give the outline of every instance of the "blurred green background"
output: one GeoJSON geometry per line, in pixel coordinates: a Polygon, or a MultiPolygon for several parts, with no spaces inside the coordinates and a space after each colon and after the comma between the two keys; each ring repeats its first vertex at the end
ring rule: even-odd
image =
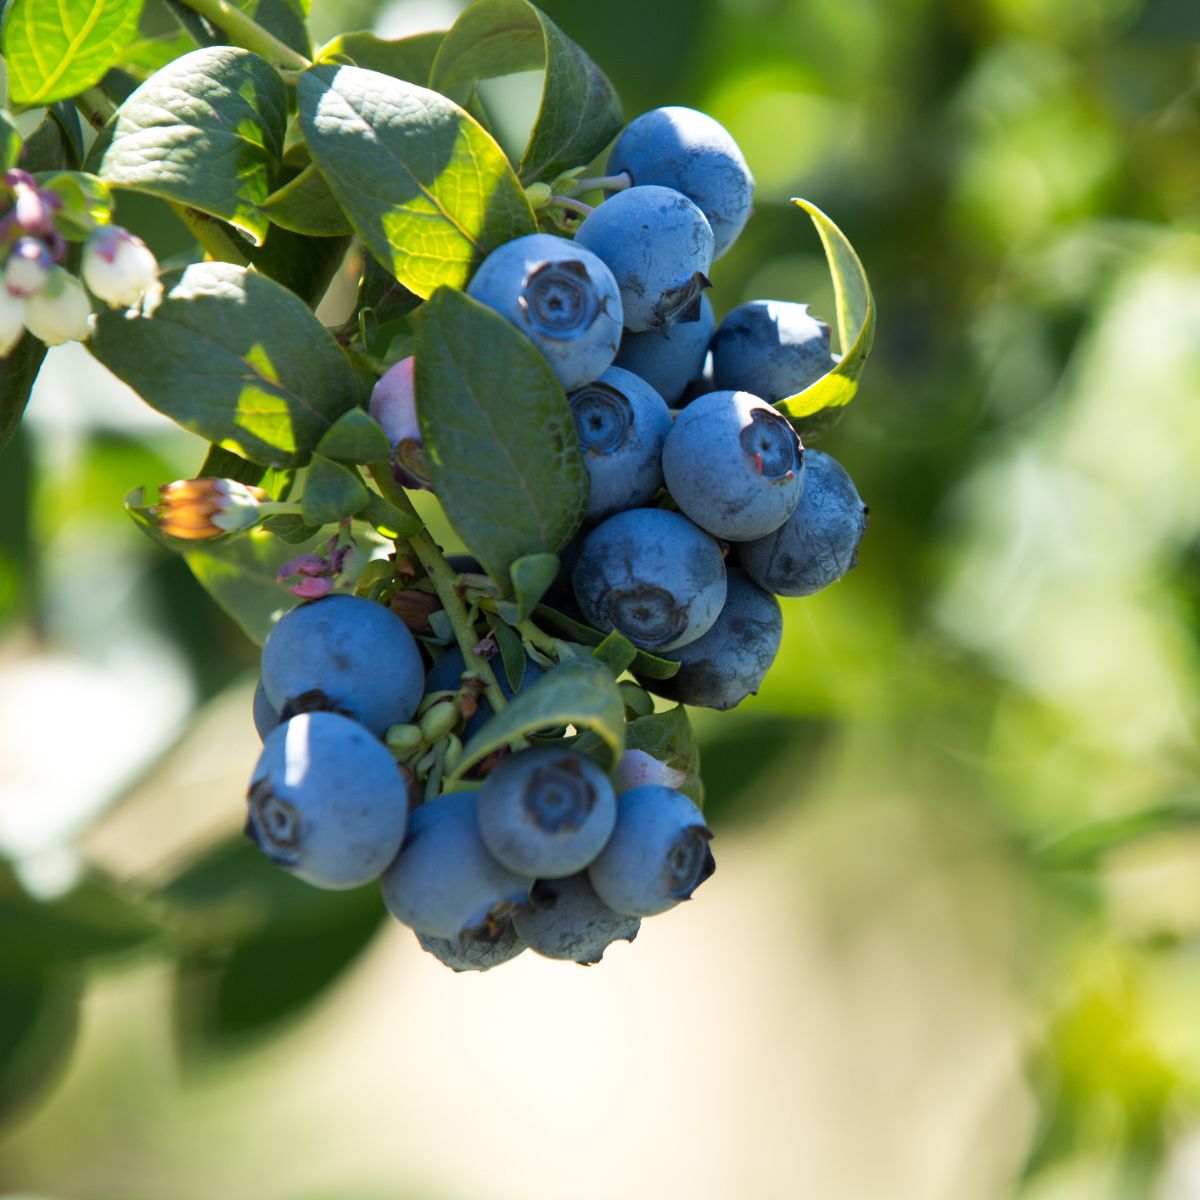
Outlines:
{"type": "MultiPolygon", "coordinates": [[[[698,897],[586,971],[527,957],[485,977],[454,977],[382,918],[373,890],[330,898],[271,875],[234,839],[257,742],[249,718],[257,652],[176,561],[164,557],[121,513],[125,491],[194,473],[199,446],[140,406],[75,347],[48,359],[21,436],[0,463],[0,1193],[58,1200],[423,1200],[646,1196],[939,1200],[1195,1200],[1200,1194],[1200,794],[1196,732],[1200,641],[1200,7],[1190,0],[627,0],[541,5],[604,67],[631,115],[663,103],[708,110],[737,137],[759,182],[755,217],[713,274],[717,314],[755,296],[803,300],[832,317],[829,279],[813,228],[787,198],[809,197],[842,225],[868,268],[879,308],[878,339],[857,401],[823,445],[849,468],[872,512],[857,571],[815,598],[785,602],[786,643],[761,695],[728,714],[697,715],[720,871],[698,897]],[[167,919],[173,938],[144,936],[167,919]]],[[[318,38],[371,25],[390,36],[449,25],[460,6],[447,0],[320,3],[311,20],[318,38]]],[[[498,112],[529,109],[537,81],[512,79],[489,96],[498,112]]]]}

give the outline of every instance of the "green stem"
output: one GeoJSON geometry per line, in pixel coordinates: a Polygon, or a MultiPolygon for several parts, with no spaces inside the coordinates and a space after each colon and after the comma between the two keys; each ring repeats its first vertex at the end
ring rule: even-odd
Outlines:
{"type": "Polygon", "coordinates": [[[552,195],[547,203],[547,207],[554,207],[570,213],[583,219],[590,215],[593,211],[593,207],[582,202],[561,195],[552,195]]]}
{"type": "Polygon", "coordinates": [[[631,176],[625,171],[614,175],[595,177],[581,178],[574,181],[577,191],[582,192],[594,190],[619,191],[629,188],[632,184],[631,176]]]}
{"type": "Polygon", "coordinates": [[[97,130],[101,130],[117,111],[117,106],[99,87],[91,87],[74,98],[74,103],[87,122],[97,130]]]}
{"type": "MultiPolygon", "coordinates": [[[[483,681],[485,694],[494,713],[502,711],[507,704],[489,663],[473,649],[479,640],[469,617],[465,604],[455,585],[456,575],[427,531],[423,528],[407,540],[432,583],[453,629],[467,669],[483,681]]],[[[389,462],[374,462],[367,467],[384,497],[400,511],[413,516],[418,516],[404,489],[395,482],[389,462]]]]}
{"type": "Polygon", "coordinates": [[[275,64],[302,71],[313,65],[310,61],[277,38],[227,0],[183,0],[184,4],[193,11],[204,17],[228,36],[232,43],[254,52],[275,64]]]}
{"type": "Polygon", "coordinates": [[[546,655],[557,658],[557,639],[539,628],[529,620],[517,624],[515,628],[524,640],[546,655]]]}

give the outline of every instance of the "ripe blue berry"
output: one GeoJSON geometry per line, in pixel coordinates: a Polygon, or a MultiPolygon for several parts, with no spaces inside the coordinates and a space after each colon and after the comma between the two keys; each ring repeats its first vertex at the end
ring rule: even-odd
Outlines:
{"type": "Polygon", "coordinates": [[[662,447],[673,422],[663,398],[639,377],[618,367],[610,367],[595,381],[570,394],[569,400],[590,485],[585,520],[594,522],[621,510],[641,506],[650,501],[662,485],[662,447]]]}
{"type": "Polygon", "coordinates": [[[261,740],[265,741],[266,737],[280,724],[280,718],[278,712],[274,709],[266,695],[265,689],[260,678],[256,687],[253,698],[252,717],[257,732],[261,740]]]}
{"type": "Polygon", "coordinates": [[[415,640],[401,619],[379,603],[347,594],[338,594],[296,607],[285,614],[267,636],[262,655],[262,682],[269,702],[284,719],[300,711],[327,709],[345,713],[380,736],[392,725],[408,722],[423,694],[424,671],[415,640]]]}
{"type": "Polygon", "coordinates": [[[778,601],[747,578],[743,571],[734,566],[727,566],[727,600],[712,628],[700,638],[677,650],[665,652],[665,656],[681,663],[679,672],[667,680],[642,680],[644,686],[662,696],[690,705],[726,710],[735,706],[749,695],[755,694],[778,652],[782,634],[782,614],[778,601]]]}
{"type": "Polygon", "coordinates": [[[837,361],[831,350],[829,325],[809,315],[809,305],[770,300],[756,300],[738,306],[723,319],[712,340],[714,382],[718,389],[736,389],[748,391],[772,404],[801,391],[830,371],[837,361]]]}
{"type": "Polygon", "coordinates": [[[701,291],[710,284],[707,278],[713,255],[713,233],[703,213],[682,193],[665,187],[632,187],[605,200],[584,219],[575,234],[575,244],[585,246],[609,266],[620,290],[625,328],[635,331],[660,330],[678,321],[698,320],[701,291]]]}
{"type": "Polygon", "coordinates": [[[480,833],[489,851],[501,864],[518,875],[557,879],[581,871],[599,854],[611,834],[616,817],[616,799],[607,775],[591,761],[569,751],[544,747],[524,751],[502,761],[487,776],[477,798],[480,833]]]}
{"type": "Polygon", "coordinates": [[[588,622],[601,631],[617,630],[636,645],[649,650],[674,649],[698,638],[712,626],[725,600],[725,571],[721,551],[714,540],[677,512],[642,508],[619,513],[603,522],[588,535],[573,573],[574,592],[588,622]]]}
{"type": "Polygon", "coordinates": [[[454,939],[439,938],[419,933],[415,936],[422,948],[456,972],[484,971],[512,960],[526,949],[526,944],[515,931],[512,921],[506,919],[498,923],[492,933],[487,930],[464,934],[454,939]]]}
{"type": "Polygon", "coordinates": [[[707,217],[715,237],[715,258],[730,248],[749,218],[755,184],[742,153],[728,131],[713,118],[692,108],[672,106],[651,110],[634,119],[619,136],[608,158],[607,173],[627,172],[635,185],[653,184],[673,188],[690,198],[707,217]]]}
{"type": "Polygon", "coordinates": [[[486,928],[490,930],[527,901],[534,878],[519,876],[500,865],[489,853],[479,833],[476,796],[471,792],[445,794],[418,807],[410,818],[408,835],[400,852],[380,881],[385,904],[395,918],[424,935],[449,939],[486,928]]]}
{"type": "Polygon", "coordinates": [[[659,393],[668,406],[676,406],[691,383],[701,377],[714,327],[714,316],[711,303],[706,294],[701,296],[699,315],[696,321],[679,321],[666,329],[638,333],[626,331],[622,339],[615,365],[640,377],[659,393]]]}
{"type": "Polygon", "coordinates": [[[531,907],[516,914],[513,922],[520,936],[530,949],[548,958],[574,961],[585,966],[599,962],[605,949],[617,939],[633,942],[641,925],[640,917],[616,912],[602,902],[591,885],[585,872],[560,879],[540,880],[534,885],[531,907]]]}
{"type": "Polygon", "coordinates": [[[697,398],[680,413],[667,437],[663,452],[663,475],[669,491],[685,515],[707,532],[727,540],[748,540],[762,536],[779,527],[794,512],[803,488],[803,452],[799,438],[788,421],[772,406],[746,392],[716,391],[697,398]]]}
{"type": "Polygon", "coordinates": [[[533,234],[517,238],[493,251],[478,268],[467,289],[470,296],[497,311],[532,341],[545,356],[565,390],[575,389],[596,378],[613,362],[619,344],[623,317],[620,292],[609,268],[586,247],[549,234],[533,234]]]}
{"type": "Polygon", "coordinates": [[[315,886],[336,889],[353,888],[378,877],[395,857],[405,835],[410,791],[406,780],[389,752],[358,723],[332,712],[313,712],[297,715],[268,734],[251,782],[246,832],[273,862],[315,886]]]}
{"type": "Polygon", "coordinates": [[[784,525],[765,537],[740,544],[737,551],[744,571],[759,586],[777,595],[793,597],[807,596],[836,581],[855,565],[857,547],[867,527],[867,510],[847,472],[831,456],[812,449],[806,453],[805,487],[797,510],[784,525]]]}
{"type": "Polygon", "coordinates": [[[617,912],[647,917],[666,911],[687,898],[714,872],[715,864],[708,844],[712,836],[696,806],[681,792],[653,785],[631,789],[618,797],[618,820],[609,843],[588,869],[589,880],[602,902],[617,912]]]}

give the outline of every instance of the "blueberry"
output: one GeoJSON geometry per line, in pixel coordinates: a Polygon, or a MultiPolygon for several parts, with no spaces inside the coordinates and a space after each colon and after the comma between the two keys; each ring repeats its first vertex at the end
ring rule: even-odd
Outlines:
{"type": "Polygon", "coordinates": [[[315,886],[336,889],[353,888],[378,877],[396,856],[405,834],[409,801],[408,783],[388,751],[361,725],[334,712],[301,713],[269,733],[251,781],[246,833],[272,861],[315,886]]]}
{"type": "Polygon", "coordinates": [[[749,577],[761,587],[778,595],[793,597],[808,596],[841,578],[856,562],[856,549],[867,527],[867,511],[849,475],[831,456],[811,449],[806,454],[805,485],[801,501],[792,517],[779,529],[762,538],[738,546],[739,561],[749,577]]]}
{"type": "Polygon", "coordinates": [[[636,375],[617,367],[610,367],[599,379],[570,394],[569,400],[590,484],[585,520],[595,522],[618,511],[649,503],[662,485],[661,459],[663,444],[672,425],[671,415],[663,399],[652,387],[636,375]]]}
{"type": "Polygon", "coordinates": [[[392,470],[396,481],[406,487],[430,490],[431,480],[416,408],[415,389],[415,357],[409,356],[392,365],[374,385],[369,401],[369,414],[377,421],[392,446],[392,470]]]}
{"type": "Polygon", "coordinates": [[[284,719],[298,712],[315,709],[339,710],[381,736],[390,725],[405,723],[413,715],[423,693],[424,671],[415,640],[401,619],[380,604],[354,595],[337,594],[291,609],[269,633],[262,652],[262,681],[269,702],[284,719]]]}
{"type": "Polygon", "coordinates": [[[735,706],[747,696],[756,693],[778,651],[782,634],[782,613],[777,599],[756,585],[737,567],[727,568],[727,599],[715,624],[704,636],[677,650],[666,652],[665,656],[681,663],[680,671],[670,679],[642,681],[651,690],[662,696],[690,705],[726,710],[735,706]]]}
{"type": "Polygon", "coordinates": [[[631,789],[618,796],[618,819],[610,842],[588,869],[589,880],[602,902],[618,912],[639,916],[651,916],[668,910],[689,897],[713,872],[715,865],[709,846],[711,835],[698,808],[682,793],[665,787],[649,785],[631,789]]]}
{"type": "Polygon", "coordinates": [[[628,188],[604,201],[585,218],[575,234],[575,244],[587,247],[609,266],[619,287],[626,329],[636,331],[661,330],[678,321],[698,321],[700,296],[708,281],[713,252],[713,233],[703,213],[686,196],[670,188],[649,186],[628,188]]]}
{"type": "MultiPolygon", "coordinates": [[[[460,687],[466,667],[462,651],[457,647],[453,647],[429,670],[424,690],[428,693],[439,691],[455,691],[460,687]]],[[[474,735],[492,717],[492,708],[486,697],[480,695],[476,713],[465,722],[463,733],[466,740],[474,735]]],[[[513,692],[499,657],[490,660],[499,687],[506,700],[512,698],[513,692]]],[[[529,686],[544,674],[543,668],[527,659],[521,688],[529,686]]]]}
{"type": "Polygon", "coordinates": [[[674,649],[698,638],[712,626],[725,599],[725,569],[720,549],[715,541],[680,514],[664,510],[642,508],[619,513],[600,524],[588,535],[572,575],[576,597],[588,623],[605,632],[616,629],[636,645],[649,650],[674,649]]]}
{"type": "Polygon", "coordinates": [[[627,172],[635,185],[653,184],[672,188],[686,195],[705,214],[715,235],[715,258],[726,252],[738,236],[749,218],[755,183],[740,149],[722,125],[706,114],[687,107],[662,107],[640,115],[620,134],[609,155],[607,173],[627,172]]]}
{"type": "Polygon", "coordinates": [[[570,751],[544,747],[526,750],[505,759],[489,773],[477,795],[478,815],[481,836],[490,853],[504,866],[518,874],[546,878],[560,878],[582,870],[600,853],[612,832],[616,816],[615,794],[606,774],[591,761],[570,751]]]}
{"type": "Polygon", "coordinates": [[[615,365],[631,372],[645,380],[658,392],[669,406],[677,405],[690,383],[702,375],[714,324],[713,308],[707,296],[702,294],[698,320],[678,322],[665,329],[636,333],[627,331],[622,338],[615,365]]]}
{"type": "Polygon", "coordinates": [[[589,965],[600,961],[606,948],[616,940],[634,941],[640,926],[640,917],[616,912],[601,901],[584,872],[560,879],[539,880],[534,887],[531,907],[514,916],[514,925],[523,941],[538,954],[554,959],[567,960],[589,965]]]}
{"type": "Polygon", "coordinates": [[[252,717],[257,732],[261,740],[265,741],[266,737],[280,724],[280,716],[267,697],[265,689],[260,678],[256,687],[253,698],[252,717]]]}
{"type": "Polygon", "coordinates": [[[434,937],[419,933],[415,935],[422,948],[456,972],[484,971],[512,960],[526,949],[526,944],[517,933],[511,920],[506,919],[495,924],[494,933],[487,930],[464,934],[452,939],[434,937]]]}
{"type": "Polygon", "coordinates": [[[515,908],[526,903],[534,881],[505,869],[488,852],[478,830],[476,794],[464,792],[442,795],[417,808],[410,818],[408,835],[398,856],[380,879],[384,902],[394,917],[423,935],[451,939],[482,929],[493,931],[515,908]]]}
{"type": "Polygon", "coordinates": [[[493,251],[478,268],[467,289],[470,296],[497,311],[531,340],[545,356],[565,390],[572,390],[596,378],[613,362],[619,343],[623,318],[620,292],[609,268],[586,247],[549,234],[533,234],[517,238],[493,251]]]}
{"type": "Polygon", "coordinates": [[[830,348],[830,326],[810,315],[808,305],[770,300],[756,300],[741,305],[730,312],[720,324],[712,341],[714,381],[717,389],[738,389],[748,391],[772,404],[801,391],[830,371],[837,361],[830,348]]]}
{"type": "Polygon", "coordinates": [[[656,784],[678,789],[687,780],[687,773],[677,769],[643,751],[636,749],[628,749],[623,754],[613,774],[614,787],[620,792],[647,784],[656,784]]]}
{"type": "Polygon", "coordinates": [[[788,421],[774,407],[747,392],[716,390],[696,399],[678,415],[664,445],[662,465],[666,486],[684,514],[703,529],[719,538],[741,541],[761,537],[782,525],[795,510],[803,488],[803,452],[799,438],[788,421]]]}

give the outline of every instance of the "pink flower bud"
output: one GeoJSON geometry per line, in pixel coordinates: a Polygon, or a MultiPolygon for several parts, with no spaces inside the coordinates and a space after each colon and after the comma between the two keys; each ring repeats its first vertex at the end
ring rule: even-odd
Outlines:
{"type": "Polygon", "coordinates": [[[325,556],[310,553],[301,555],[287,561],[279,567],[276,578],[279,583],[295,576],[315,577],[332,574],[332,565],[325,556]]]}
{"type": "Polygon", "coordinates": [[[157,282],[158,264],[155,257],[142,240],[119,226],[100,226],[90,235],[85,246],[82,269],[83,279],[92,293],[112,306],[127,307],[137,303],[157,282]]]}
{"type": "Polygon", "coordinates": [[[330,578],[307,578],[288,589],[295,595],[305,600],[314,600],[326,596],[332,588],[333,584],[330,578]]]}
{"type": "Polygon", "coordinates": [[[38,293],[26,299],[25,323],[28,330],[50,347],[69,341],[85,340],[90,331],[91,307],[87,296],[79,280],[56,266],[50,271],[45,287],[38,293]]]}

